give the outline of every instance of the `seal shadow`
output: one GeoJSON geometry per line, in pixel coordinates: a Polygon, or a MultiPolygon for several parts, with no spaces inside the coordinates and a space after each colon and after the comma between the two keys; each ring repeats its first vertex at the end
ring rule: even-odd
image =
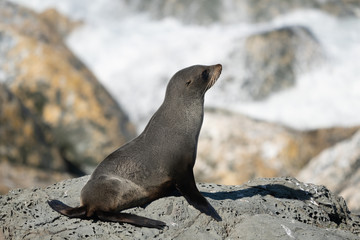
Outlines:
{"type": "Polygon", "coordinates": [[[205,197],[210,198],[214,200],[227,200],[225,199],[235,200],[247,197],[252,197],[258,195],[263,196],[270,195],[276,198],[288,199],[299,200],[309,200],[313,195],[309,192],[304,190],[296,189],[291,188],[280,184],[268,184],[264,185],[252,186],[246,189],[236,190],[237,191],[221,192],[210,193],[208,192],[200,192],[205,197]]]}

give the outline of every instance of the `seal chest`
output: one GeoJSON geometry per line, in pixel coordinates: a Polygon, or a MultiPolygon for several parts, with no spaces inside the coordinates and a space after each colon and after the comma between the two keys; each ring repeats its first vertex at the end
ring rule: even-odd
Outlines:
{"type": "Polygon", "coordinates": [[[146,204],[156,199],[169,195],[176,189],[183,195],[188,202],[201,212],[207,214],[219,222],[221,218],[215,210],[200,193],[196,186],[193,173],[193,167],[195,163],[198,139],[203,119],[204,109],[204,96],[207,90],[213,86],[221,74],[222,66],[219,64],[210,66],[195,65],[178,71],[169,81],[163,103],[152,117],[142,133],[136,138],[113,152],[100,163],[91,175],[90,179],[81,191],[81,207],[72,208],[57,200],[48,201],[51,207],[60,213],[70,217],[90,218],[95,217],[105,221],[123,222],[145,227],[162,228],[167,225],[160,221],[150,219],[127,213],[120,213],[121,210],[146,204]]]}

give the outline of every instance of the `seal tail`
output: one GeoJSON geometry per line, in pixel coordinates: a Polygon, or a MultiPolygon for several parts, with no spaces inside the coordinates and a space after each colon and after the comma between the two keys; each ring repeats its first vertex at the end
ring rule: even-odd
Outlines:
{"type": "Polygon", "coordinates": [[[103,221],[117,222],[122,223],[128,223],[136,226],[152,228],[163,229],[166,225],[164,222],[143,217],[128,213],[120,213],[108,212],[98,211],[96,213],[99,219],[103,221]]]}
{"type": "Polygon", "coordinates": [[[52,201],[48,201],[49,206],[56,211],[63,215],[67,216],[71,218],[85,218],[86,216],[86,207],[84,206],[73,208],[65,204],[58,200],[50,200],[52,201]]]}

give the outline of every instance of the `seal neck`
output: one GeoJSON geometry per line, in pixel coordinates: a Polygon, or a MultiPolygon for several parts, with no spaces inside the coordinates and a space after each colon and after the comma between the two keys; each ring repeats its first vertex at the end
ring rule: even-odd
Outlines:
{"type": "Polygon", "coordinates": [[[150,120],[148,124],[144,130],[142,134],[146,134],[149,132],[155,133],[158,137],[164,136],[175,135],[180,135],[186,138],[190,138],[197,141],[198,137],[202,124],[203,120],[204,108],[204,99],[194,99],[191,101],[169,101],[166,99],[150,120]]]}

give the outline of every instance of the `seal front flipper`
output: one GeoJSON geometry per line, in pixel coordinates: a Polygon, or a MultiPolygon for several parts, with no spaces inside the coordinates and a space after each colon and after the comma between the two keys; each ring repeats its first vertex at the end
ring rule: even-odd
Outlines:
{"type": "Polygon", "coordinates": [[[86,207],[84,206],[73,208],[65,204],[58,200],[52,200],[48,201],[48,203],[51,208],[63,215],[67,216],[71,218],[85,218],[86,216],[86,207]]]}
{"type": "Polygon", "coordinates": [[[163,229],[166,225],[164,222],[143,217],[132,214],[126,213],[122,213],[108,212],[98,211],[100,212],[96,212],[96,214],[100,220],[113,222],[128,223],[137,226],[142,227],[155,228],[159,229],[163,229]]]}
{"type": "Polygon", "coordinates": [[[216,211],[210,204],[201,194],[198,190],[196,186],[194,178],[192,172],[191,175],[181,181],[176,183],[176,187],[182,194],[188,202],[190,204],[200,211],[201,212],[206,214],[212,217],[217,221],[221,221],[222,219],[218,214],[216,211]]]}

